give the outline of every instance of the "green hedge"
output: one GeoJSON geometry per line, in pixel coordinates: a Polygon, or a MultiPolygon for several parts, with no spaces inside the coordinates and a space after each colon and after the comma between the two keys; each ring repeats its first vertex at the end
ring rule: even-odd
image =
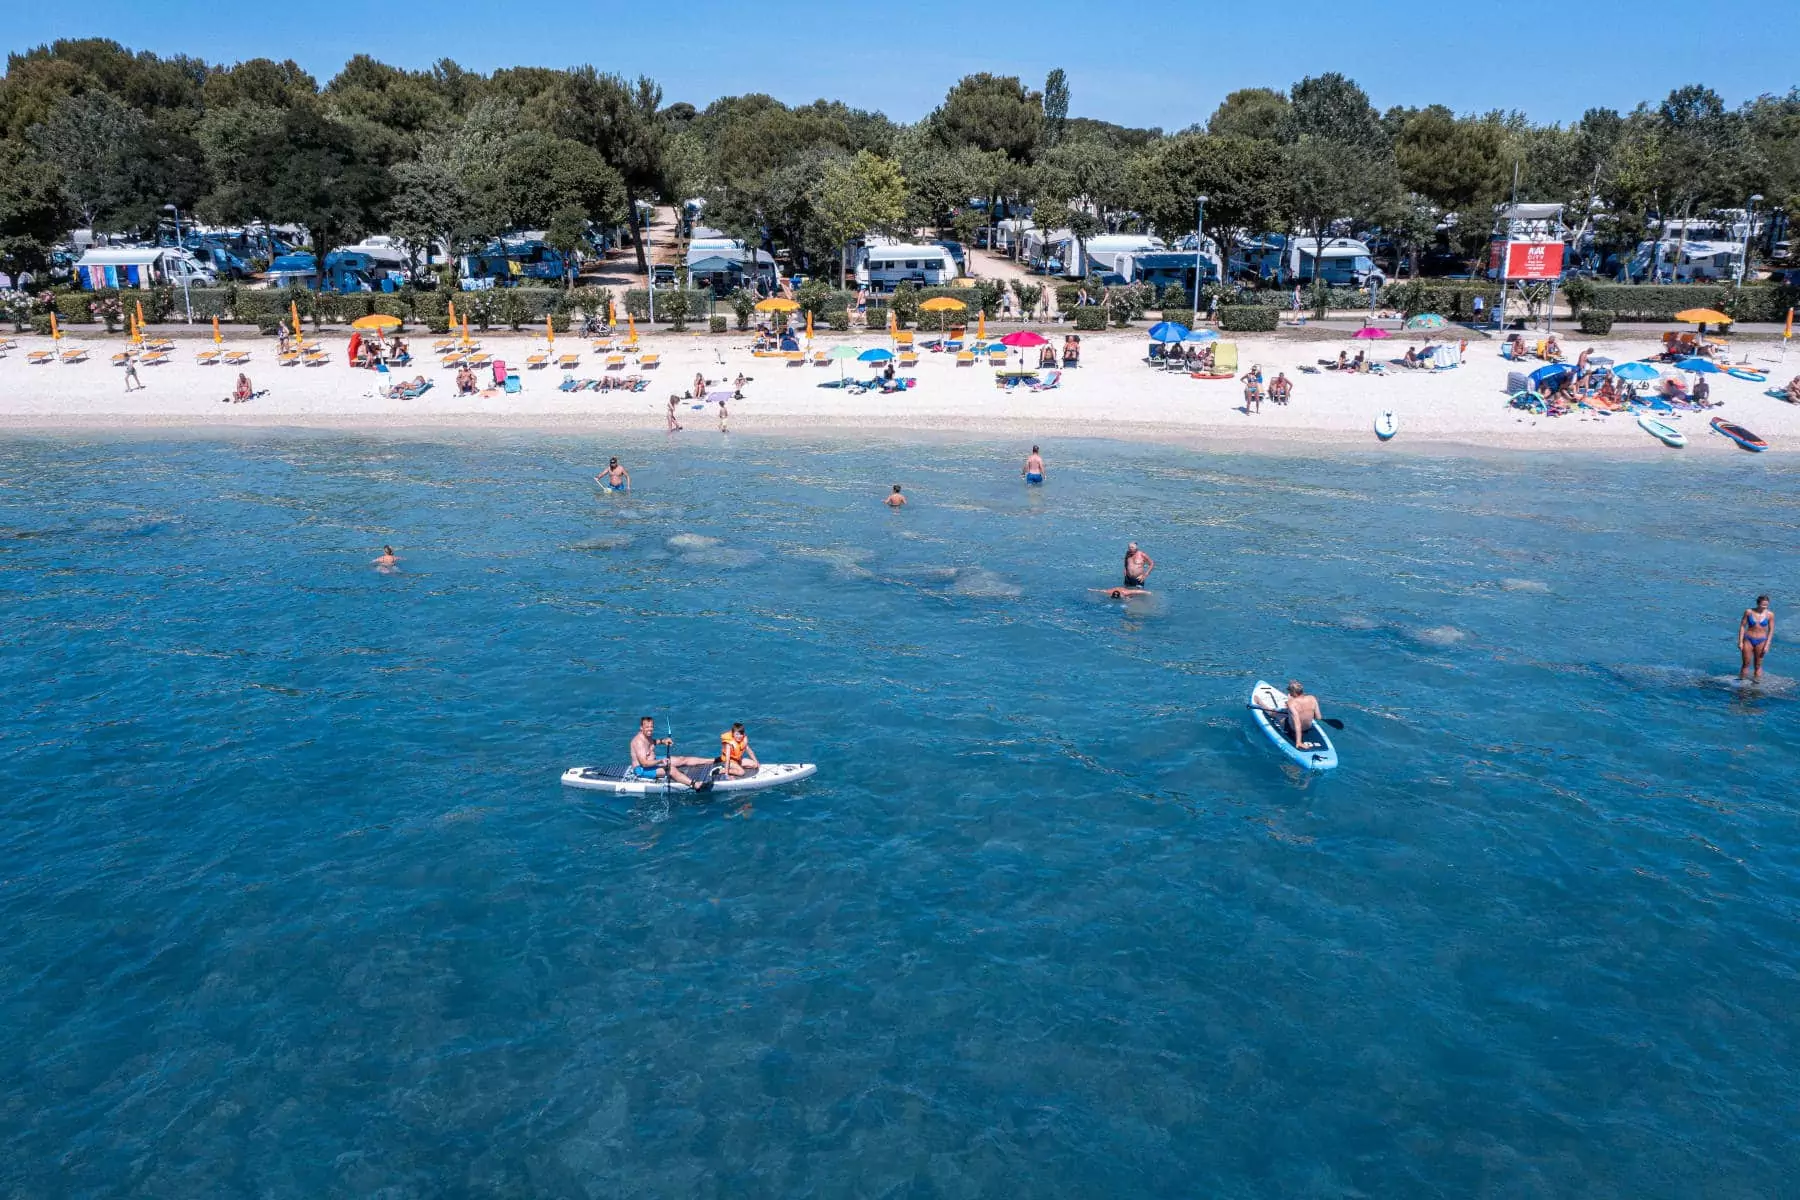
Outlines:
{"type": "Polygon", "coordinates": [[[1229,332],[1272,332],[1278,327],[1281,310],[1273,307],[1244,305],[1221,306],[1218,316],[1220,329],[1229,332]]]}
{"type": "Polygon", "coordinates": [[[1499,289],[1496,284],[1478,281],[1416,279],[1383,287],[1378,298],[1378,305],[1399,309],[1408,317],[1424,313],[1437,313],[1452,321],[1474,320],[1473,300],[1478,296],[1482,298],[1486,315],[1493,312],[1498,300],[1499,289]]]}
{"type": "Polygon", "coordinates": [[[1088,332],[1105,330],[1107,316],[1106,311],[1097,305],[1089,305],[1074,308],[1074,327],[1077,331],[1088,332]]]}
{"type": "Polygon", "coordinates": [[[1610,334],[1615,318],[1614,312],[1597,309],[1585,309],[1579,313],[1578,322],[1581,333],[1591,336],[1602,337],[1610,334]]]}
{"type": "Polygon", "coordinates": [[[709,319],[709,329],[711,333],[717,334],[727,332],[729,320],[724,314],[714,313],[709,319]]]}
{"type": "MultiPolygon", "coordinates": [[[[639,321],[649,320],[649,292],[645,289],[629,289],[624,292],[623,303],[624,313],[639,321]]],[[[689,289],[686,293],[688,304],[683,318],[697,319],[710,313],[713,299],[710,291],[689,289]]],[[[667,320],[662,300],[664,296],[675,289],[657,288],[657,321],[667,320]]]]}
{"type": "Polygon", "coordinates": [[[1765,284],[1748,284],[1735,294],[1732,286],[1715,284],[1669,284],[1665,285],[1594,283],[1583,289],[1588,298],[1583,307],[1611,311],[1620,319],[1638,321],[1674,321],[1676,313],[1693,308],[1710,308],[1725,312],[1741,321],[1776,322],[1784,320],[1788,308],[1800,306],[1800,289],[1765,284]]]}

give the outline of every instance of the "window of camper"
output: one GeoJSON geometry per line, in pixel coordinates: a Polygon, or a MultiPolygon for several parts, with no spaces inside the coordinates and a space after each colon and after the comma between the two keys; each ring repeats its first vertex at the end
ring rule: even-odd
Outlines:
{"type": "Polygon", "coordinates": [[[917,260],[907,260],[904,266],[908,269],[916,269],[920,266],[917,260]]]}

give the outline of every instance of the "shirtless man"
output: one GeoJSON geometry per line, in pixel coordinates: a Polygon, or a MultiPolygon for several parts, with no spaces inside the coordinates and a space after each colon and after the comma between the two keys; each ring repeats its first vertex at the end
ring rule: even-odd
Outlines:
{"type": "Polygon", "coordinates": [[[382,555],[371,562],[383,572],[390,571],[396,567],[399,560],[390,545],[384,545],[384,550],[382,555]]]}
{"type": "Polygon", "coordinates": [[[905,506],[906,500],[902,493],[901,485],[893,484],[891,493],[883,502],[890,508],[900,508],[905,506]]]}
{"type": "Polygon", "coordinates": [[[630,476],[628,471],[622,467],[615,456],[609,459],[609,466],[604,474],[594,476],[595,482],[605,489],[614,492],[630,490],[630,476]]]}
{"type": "Polygon", "coordinates": [[[732,778],[744,776],[747,768],[754,770],[760,765],[754,751],[748,742],[746,730],[742,722],[734,722],[728,731],[721,734],[721,750],[720,759],[725,775],[732,778]]]}
{"type": "Polygon", "coordinates": [[[654,719],[646,715],[640,719],[640,727],[630,746],[633,777],[640,780],[653,781],[666,779],[697,790],[701,785],[683,772],[681,768],[693,766],[712,766],[716,760],[689,756],[671,757],[667,754],[659,756],[655,751],[658,746],[672,747],[672,738],[654,738],[654,719]]]}
{"type": "Polygon", "coordinates": [[[1281,718],[1285,725],[1285,730],[1298,749],[1316,748],[1306,742],[1306,733],[1322,718],[1317,698],[1305,693],[1300,681],[1290,681],[1287,686],[1287,703],[1285,709],[1271,709],[1258,705],[1259,709],[1272,718],[1281,718]]]}
{"type": "Polygon", "coordinates": [[[1124,557],[1123,587],[1129,589],[1146,589],[1148,578],[1155,565],[1151,557],[1139,549],[1137,543],[1131,542],[1124,557]]]}
{"type": "Polygon", "coordinates": [[[1044,481],[1045,468],[1038,446],[1034,445],[1022,468],[1022,474],[1027,483],[1034,484],[1040,484],[1044,481]]]}
{"type": "Polygon", "coordinates": [[[669,397],[667,412],[667,432],[681,431],[683,427],[677,418],[676,409],[681,400],[680,396],[673,394],[669,397]]]}

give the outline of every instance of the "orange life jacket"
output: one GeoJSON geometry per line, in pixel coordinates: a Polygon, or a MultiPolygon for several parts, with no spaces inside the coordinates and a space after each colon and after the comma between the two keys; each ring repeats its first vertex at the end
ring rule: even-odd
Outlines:
{"type": "Polygon", "coordinates": [[[747,747],[747,735],[726,731],[721,734],[721,757],[729,762],[740,762],[747,747]]]}

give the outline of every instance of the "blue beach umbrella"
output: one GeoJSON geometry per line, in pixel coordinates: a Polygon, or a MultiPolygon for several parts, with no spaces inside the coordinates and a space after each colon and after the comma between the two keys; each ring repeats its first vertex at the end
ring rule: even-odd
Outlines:
{"type": "Polygon", "coordinates": [[[1195,343],[1212,341],[1217,339],[1218,335],[1216,331],[1209,329],[1193,330],[1186,333],[1182,340],[1195,343]]]}
{"type": "Polygon", "coordinates": [[[1679,370],[1700,374],[1720,373],[1720,368],[1713,362],[1705,358],[1697,356],[1690,356],[1677,361],[1674,365],[1679,370]]]}
{"type": "Polygon", "coordinates": [[[1551,364],[1540,368],[1530,374],[1530,382],[1537,386],[1547,386],[1553,390],[1559,383],[1564,376],[1573,375],[1573,367],[1566,364],[1551,364]]]}
{"type": "Polygon", "coordinates": [[[1660,378],[1660,371],[1654,366],[1648,363],[1634,361],[1626,363],[1614,368],[1614,373],[1617,378],[1633,382],[1648,382],[1660,378]]]}
{"type": "Polygon", "coordinates": [[[859,361],[870,362],[878,362],[888,360],[896,357],[891,350],[878,347],[863,351],[857,356],[859,361]]]}
{"type": "Polygon", "coordinates": [[[1188,328],[1178,323],[1166,321],[1161,321],[1150,328],[1148,335],[1151,341],[1162,343],[1180,342],[1186,338],[1190,332],[1188,328]]]}

